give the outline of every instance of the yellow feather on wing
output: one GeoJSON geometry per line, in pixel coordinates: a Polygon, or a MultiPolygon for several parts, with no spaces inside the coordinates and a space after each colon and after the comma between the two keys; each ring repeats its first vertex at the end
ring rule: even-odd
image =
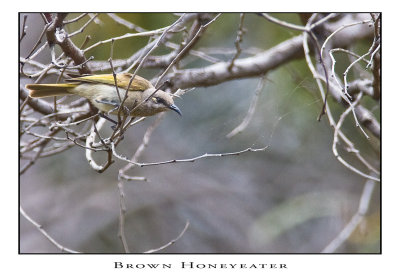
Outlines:
{"type": "MultiPolygon", "coordinates": [[[[102,74],[98,75],[93,75],[77,77],[69,79],[66,81],[74,82],[78,82],[97,83],[104,84],[115,85],[115,81],[112,74],[102,74]]],[[[129,89],[135,91],[144,91],[153,86],[150,82],[140,76],[136,75],[131,84],[129,89]]],[[[129,73],[118,73],[116,77],[118,87],[125,89],[127,89],[130,81],[133,75],[129,73]]]]}

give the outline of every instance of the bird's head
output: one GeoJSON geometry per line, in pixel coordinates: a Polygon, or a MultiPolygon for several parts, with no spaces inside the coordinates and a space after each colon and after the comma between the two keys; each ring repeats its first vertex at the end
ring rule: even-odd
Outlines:
{"type": "Polygon", "coordinates": [[[181,111],[174,103],[172,95],[168,93],[161,90],[157,90],[154,88],[148,88],[143,93],[143,103],[138,106],[138,110],[140,110],[142,115],[150,116],[164,111],[170,110],[174,111],[180,115],[182,115],[181,111]]]}

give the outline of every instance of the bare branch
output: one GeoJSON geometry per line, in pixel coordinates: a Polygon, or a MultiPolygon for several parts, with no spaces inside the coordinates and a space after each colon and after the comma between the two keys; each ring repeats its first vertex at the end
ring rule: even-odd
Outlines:
{"type": "Polygon", "coordinates": [[[323,57],[325,48],[327,44],[332,38],[334,36],[339,32],[346,28],[357,25],[371,23],[371,20],[364,20],[362,21],[354,22],[347,24],[345,24],[341,26],[331,33],[326,39],[322,45],[320,52],[322,57],[323,57]]]}
{"type": "Polygon", "coordinates": [[[215,85],[224,82],[235,79],[258,76],[262,75],[290,61],[301,57],[301,52],[302,36],[296,36],[275,46],[268,50],[248,58],[237,59],[231,71],[227,71],[231,62],[221,62],[202,68],[184,70],[178,71],[173,74],[169,75],[167,79],[171,81],[174,89],[182,88],[182,89],[194,87],[203,87],[215,85]]]}
{"type": "MultiPolygon", "coordinates": [[[[326,98],[325,92],[322,85],[321,80],[324,80],[317,72],[311,60],[310,53],[307,42],[307,33],[303,33],[304,35],[304,39],[303,43],[305,54],[306,62],[316,81],[323,100],[327,99],[326,98]]],[[[336,129],[337,125],[334,120],[332,115],[328,104],[326,104],[326,113],[331,126],[335,128],[336,134],[337,132],[341,139],[345,141],[349,148],[352,152],[356,152],[357,157],[359,158],[361,162],[366,163],[364,159],[354,147],[353,143],[342,133],[340,129],[336,129]]],[[[351,169],[353,171],[357,173],[362,176],[369,178],[370,176],[365,174],[357,169],[350,165],[340,157],[337,157],[340,162],[351,169]]],[[[341,101],[340,94],[335,94],[336,87],[332,87],[331,90],[333,96],[339,96],[341,101]]],[[[366,166],[371,170],[370,166],[368,163],[366,166]]],[[[342,115],[344,121],[346,114],[342,115]]],[[[376,180],[375,176],[370,178],[376,180]]],[[[360,107],[359,104],[356,108],[360,107]]],[[[351,110],[352,108],[348,109],[351,110]]]]}
{"type": "Polygon", "coordinates": [[[87,13],[83,13],[81,14],[75,18],[74,18],[70,20],[64,20],[63,23],[65,25],[79,21],[81,19],[87,15],[89,14],[87,13]]]}
{"type": "MultiPolygon", "coordinates": [[[[340,162],[347,168],[352,171],[365,178],[379,182],[381,180],[380,179],[369,175],[364,173],[353,166],[344,160],[339,154],[337,150],[338,136],[339,131],[346,117],[352,109],[354,107],[348,107],[342,114],[339,119],[339,120],[336,125],[334,131],[334,138],[332,146],[332,149],[333,153],[338,160],[340,162]]],[[[360,94],[354,104],[356,104],[361,100],[362,94],[360,94]]]]}
{"type": "Polygon", "coordinates": [[[26,22],[28,15],[24,15],[23,23],[22,28],[21,36],[20,37],[19,42],[20,44],[23,38],[24,38],[27,33],[26,32],[27,29],[26,22]]]}
{"type": "Polygon", "coordinates": [[[126,27],[129,29],[134,30],[138,32],[146,32],[147,30],[128,21],[120,17],[114,13],[107,13],[107,15],[111,18],[117,23],[126,27]]]}
{"type": "MultiPolygon", "coordinates": [[[[88,25],[97,18],[98,14],[95,14],[94,16],[90,18],[87,22],[76,31],[72,33],[68,34],[69,39],[70,38],[78,34],[83,32],[88,25]]],[[[65,25],[65,22],[64,23],[65,25]]]]}
{"type": "Polygon", "coordinates": [[[116,37],[111,38],[106,40],[100,41],[90,46],[83,50],[84,53],[94,48],[99,46],[100,45],[123,39],[135,37],[148,37],[161,34],[169,27],[165,27],[159,29],[145,32],[135,33],[127,33],[124,35],[116,37]]]}
{"type": "Polygon", "coordinates": [[[78,48],[76,46],[68,37],[65,31],[62,29],[63,25],[63,21],[67,15],[64,13],[58,13],[55,17],[52,22],[46,30],[46,34],[49,45],[51,48],[55,44],[59,45],[65,54],[69,57],[74,61],[75,65],[83,65],[79,68],[80,74],[89,74],[92,72],[85,63],[87,60],[82,51],[78,48]]]}
{"type": "Polygon", "coordinates": [[[219,157],[232,156],[236,156],[244,153],[251,152],[260,152],[265,151],[268,147],[267,145],[266,147],[253,149],[254,148],[248,148],[240,151],[227,153],[210,154],[208,153],[193,158],[185,159],[177,159],[166,161],[147,163],[132,163],[134,164],[141,167],[148,166],[160,165],[173,163],[177,163],[194,162],[197,160],[205,158],[219,157]]]}
{"type": "Polygon", "coordinates": [[[20,214],[27,219],[30,223],[34,225],[41,234],[45,237],[62,252],[75,253],[80,253],[80,252],[73,250],[61,245],[44,230],[40,224],[39,224],[35,221],[26,213],[22,207],[20,207],[20,214]]]}
{"type": "Polygon", "coordinates": [[[122,242],[125,253],[129,253],[130,251],[126,238],[125,231],[125,217],[126,213],[125,196],[124,188],[123,184],[121,180],[118,181],[118,186],[120,202],[119,224],[119,227],[118,236],[122,242]]]}
{"type": "Polygon", "coordinates": [[[174,64],[186,54],[189,49],[198,39],[207,27],[217,19],[220,15],[219,13],[218,15],[214,17],[214,18],[204,25],[202,24],[196,33],[193,37],[186,45],[177,55],[171,62],[165,70],[159,77],[155,85],[156,86],[158,85],[161,80],[168,72],[174,64]]]}
{"type": "Polygon", "coordinates": [[[231,138],[239,133],[240,133],[247,127],[251,120],[254,114],[258,100],[259,96],[263,89],[266,81],[266,76],[260,78],[259,82],[249,108],[247,114],[241,123],[228,134],[226,136],[227,138],[231,138]]]}
{"type": "MultiPolygon", "coordinates": [[[[98,165],[94,160],[92,155],[94,150],[90,149],[86,149],[86,158],[90,166],[96,171],[100,173],[104,172],[114,161],[112,159],[112,152],[110,148],[107,152],[108,154],[108,158],[107,161],[105,165],[98,165]]],[[[102,118],[101,117],[97,123],[93,123],[92,129],[90,135],[87,137],[86,142],[86,147],[92,147],[93,144],[95,140],[95,136],[97,135],[96,130],[97,130],[96,125],[100,128],[103,126],[106,121],[106,120],[102,118]]]]}
{"type": "Polygon", "coordinates": [[[229,65],[228,69],[230,72],[232,68],[236,59],[239,57],[242,51],[240,44],[242,42],[245,31],[243,28],[244,20],[244,13],[241,13],[240,16],[240,21],[235,42],[236,53],[235,54],[231,61],[230,65],[229,65]]]}
{"type": "Polygon", "coordinates": [[[287,28],[295,30],[305,32],[303,31],[307,31],[307,29],[306,27],[290,23],[283,21],[271,16],[267,13],[260,13],[260,15],[271,22],[275,23],[284,27],[287,28]]]}
{"type": "Polygon", "coordinates": [[[372,196],[375,185],[374,180],[367,180],[364,186],[364,188],[360,199],[359,206],[357,213],[353,216],[349,222],[337,236],[323,249],[321,253],[334,253],[350,236],[354,231],[360,224],[364,218],[369,208],[369,206],[372,196]]]}
{"type": "Polygon", "coordinates": [[[149,250],[143,253],[153,253],[158,252],[167,248],[177,242],[184,234],[188,228],[189,226],[189,222],[187,221],[184,228],[181,233],[177,237],[166,244],[156,249],[149,250]]]}

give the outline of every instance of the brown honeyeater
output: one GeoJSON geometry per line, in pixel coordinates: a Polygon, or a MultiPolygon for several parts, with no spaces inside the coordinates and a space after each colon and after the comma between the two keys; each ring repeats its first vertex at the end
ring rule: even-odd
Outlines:
{"type": "Polygon", "coordinates": [[[129,110],[131,116],[136,117],[150,116],[170,109],[181,115],[181,111],[174,103],[172,95],[164,91],[156,89],[148,80],[136,75],[129,87],[132,74],[128,73],[118,73],[116,79],[119,93],[119,97],[116,88],[113,74],[90,75],[66,79],[67,83],[59,84],[27,84],[26,88],[30,90],[29,96],[33,98],[38,98],[76,94],[76,95],[87,98],[96,108],[103,112],[114,114],[118,114],[118,107],[124,98],[129,85],[128,95],[122,106],[129,110]]]}

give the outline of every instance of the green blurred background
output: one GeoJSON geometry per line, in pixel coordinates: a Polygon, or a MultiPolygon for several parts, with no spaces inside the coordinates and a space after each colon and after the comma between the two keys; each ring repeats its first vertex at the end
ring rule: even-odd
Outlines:
{"type": "MultiPolygon", "coordinates": [[[[270,145],[265,152],[243,154],[239,156],[204,159],[192,163],[164,165],[131,169],[130,175],[148,177],[148,182],[125,182],[127,213],[125,230],[131,252],[142,252],[159,247],[175,238],[189,221],[190,225],[182,238],[161,253],[316,253],[321,251],[341,230],[357,210],[365,180],[348,170],[337,161],[331,151],[333,132],[325,118],[320,122],[315,121],[322,105],[315,83],[303,59],[285,65],[270,73],[257,105],[253,120],[244,132],[230,139],[225,136],[242,121],[246,114],[258,83],[258,78],[236,80],[205,88],[197,88],[176,101],[183,113],[183,117],[168,112],[154,134],[140,162],[148,162],[188,158],[208,153],[232,152],[250,147],[259,148],[270,145]]],[[[118,169],[126,165],[118,160],[104,174],[98,174],[88,166],[83,148],[74,147],[67,152],[40,160],[20,178],[20,201],[25,210],[58,242],[71,249],[92,253],[123,253],[123,247],[118,237],[119,195],[117,184],[118,169]]],[[[338,252],[363,253],[380,253],[380,192],[377,183],[367,218],[338,252]]],[[[244,25],[247,31],[243,38],[242,49],[254,52],[265,50],[299,33],[277,26],[254,14],[245,14],[244,25]]],[[[233,49],[239,20],[239,14],[222,14],[209,28],[194,49],[206,48],[233,49]]],[[[72,40],[80,47],[87,33],[91,35],[91,43],[132,32],[127,28],[117,24],[105,14],[99,14],[98,23],[93,23],[72,40]]],[[[22,253],[59,251],[21,216],[20,223],[20,248],[22,253]]],[[[379,143],[377,139],[366,140],[354,124],[354,118],[348,117],[344,130],[364,156],[376,166],[380,166],[379,143]]],[[[174,23],[178,16],[166,13],[124,13],[119,16],[150,31],[174,23]]],[[[152,117],[129,130],[117,150],[129,157],[137,150],[146,129],[156,118],[152,117]]],[[[43,21],[39,14],[28,14],[28,33],[20,46],[20,56],[25,57],[36,42],[43,28],[43,21]]],[[[113,59],[127,58],[147,43],[149,38],[131,38],[115,42],[113,59]]],[[[88,52],[98,60],[107,60],[110,56],[110,44],[105,44],[88,52]]],[[[182,61],[186,68],[195,68],[210,64],[189,56],[182,61]]],[[[298,14],[274,14],[278,18],[300,24],[298,14]]],[[[149,80],[158,74],[160,70],[142,69],[139,74],[149,80]]],[[[43,63],[49,63],[50,55],[48,49],[35,59],[43,63]]],[[[356,44],[356,51],[368,50],[370,42],[363,41],[356,44]]],[[[334,114],[337,118],[343,111],[343,107],[330,102],[334,114]]],[[[214,56],[224,60],[232,59],[233,53],[223,52],[214,56]]],[[[82,26],[82,21],[68,26],[67,31],[71,32],[82,26]]],[[[359,167],[358,162],[339,149],[345,159],[359,167]]],[[[170,49],[161,46],[154,54],[166,54],[170,49]]],[[[338,64],[348,65],[346,56],[338,58],[338,64]]],[[[22,78],[20,83],[29,83],[30,79],[22,78]]],[[[374,112],[378,118],[381,111],[377,107],[374,112]]],[[[172,39],[179,43],[181,37],[177,36],[172,39]]],[[[110,133],[110,128],[106,127],[103,133],[110,133]]],[[[244,50],[241,57],[250,56],[244,50]]],[[[70,14],[68,18],[74,18],[78,14],[70,14]]]]}

